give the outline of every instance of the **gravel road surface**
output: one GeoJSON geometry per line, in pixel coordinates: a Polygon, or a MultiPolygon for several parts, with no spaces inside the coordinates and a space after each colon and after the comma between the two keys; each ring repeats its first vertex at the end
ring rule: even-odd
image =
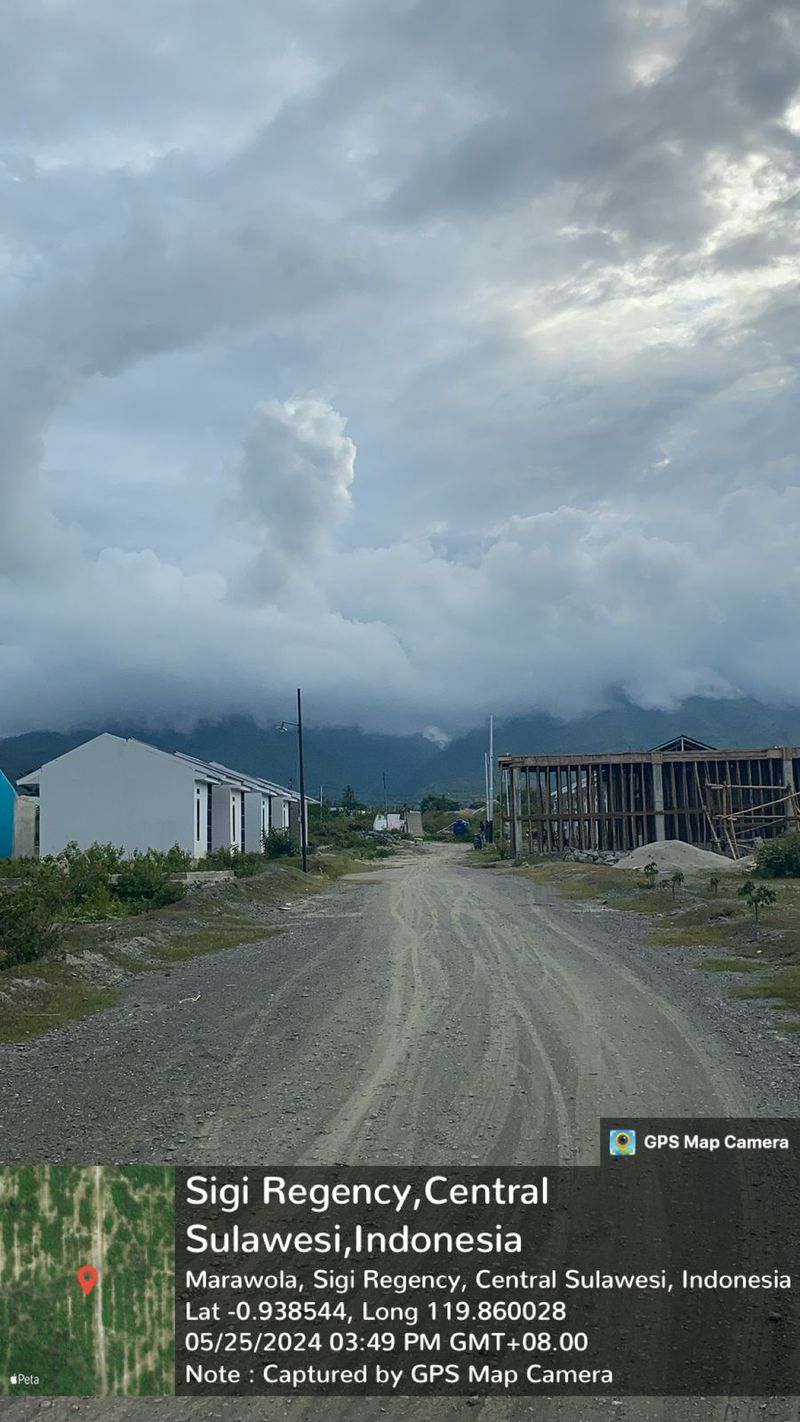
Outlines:
{"type": "MultiPolygon", "coordinates": [[[[597,1163],[601,1115],[797,1115],[800,1046],[778,1036],[769,1007],[727,999],[725,978],[693,970],[692,955],[645,946],[637,917],[581,901],[566,901],[532,878],[469,868],[469,849],[430,845],[275,914],[282,934],[132,980],[116,1007],[26,1044],[0,1046],[0,1149],[4,1163],[91,1162],[427,1164],[597,1163]]],[[[0,1404],[6,1422],[35,1418],[154,1422],[369,1419],[409,1422],[463,1415],[565,1422],[642,1419],[646,1422],[753,1422],[764,1417],[799,1422],[798,1400],[540,1399],[312,1399],[14,1400],[0,1404]]]]}

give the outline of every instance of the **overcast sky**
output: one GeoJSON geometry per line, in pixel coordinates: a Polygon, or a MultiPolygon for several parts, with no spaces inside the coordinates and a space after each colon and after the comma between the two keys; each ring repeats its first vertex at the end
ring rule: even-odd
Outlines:
{"type": "Polygon", "coordinates": [[[799,256],[800,28],[795,0],[158,0],[5,0],[0,54],[0,734],[120,716],[192,719],[233,711],[288,714],[300,683],[310,721],[398,731],[465,728],[485,715],[539,708],[570,716],[601,705],[615,687],[643,706],[669,707],[690,694],[752,694],[773,702],[800,702],[799,256]]]}

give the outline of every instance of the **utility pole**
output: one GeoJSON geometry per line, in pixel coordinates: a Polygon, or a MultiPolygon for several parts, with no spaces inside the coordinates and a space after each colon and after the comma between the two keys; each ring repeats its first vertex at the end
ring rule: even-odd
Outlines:
{"type": "Polygon", "coordinates": [[[487,819],[488,842],[493,844],[493,817],[494,795],[494,761],[493,738],[493,715],[489,716],[489,722],[488,780],[488,797],[489,801],[487,819]]]}
{"type": "MultiPolygon", "coordinates": [[[[296,728],[298,736],[298,749],[300,792],[300,838],[302,867],[303,873],[307,872],[307,848],[306,805],[305,792],[302,723],[301,689],[297,688],[297,722],[293,723],[284,720],[276,729],[282,733],[296,728]]],[[[288,788],[292,789],[292,782],[290,777],[288,788]]]]}
{"type": "Polygon", "coordinates": [[[307,873],[307,838],[305,792],[303,748],[301,690],[297,688],[297,716],[300,791],[300,823],[302,871],[307,873]]]}
{"type": "Polygon", "coordinates": [[[389,830],[389,821],[388,800],[386,776],[385,769],[382,773],[382,777],[384,797],[386,828],[387,834],[389,830]]]}

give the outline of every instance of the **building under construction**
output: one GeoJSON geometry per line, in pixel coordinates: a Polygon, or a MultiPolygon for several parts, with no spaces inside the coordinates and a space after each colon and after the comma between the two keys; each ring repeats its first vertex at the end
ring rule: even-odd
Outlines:
{"type": "Polygon", "coordinates": [[[735,857],[747,852],[756,842],[800,827],[800,747],[775,747],[757,750],[719,750],[683,735],[648,752],[609,753],[584,755],[504,756],[499,758],[503,833],[516,857],[529,853],[562,853],[568,850],[627,851],[658,840],[677,839],[735,857]]]}

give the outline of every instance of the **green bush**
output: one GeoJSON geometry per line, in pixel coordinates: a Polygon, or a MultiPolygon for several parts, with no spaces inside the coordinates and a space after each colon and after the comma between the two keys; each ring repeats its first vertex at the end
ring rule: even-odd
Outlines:
{"type": "Polygon", "coordinates": [[[800,877],[800,833],[793,832],[785,834],[767,841],[756,852],[756,873],[762,878],[777,878],[800,877]]]}
{"type": "Polygon", "coordinates": [[[82,899],[79,905],[69,905],[65,907],[65,916],[80,921],[101,921],[108,918],[124,916],[132,911],[130,906],[115,896],[110,889],[103,885],[98,885],[92,893],[82,899]]]}
{"type": "Polygon", "coordinates": [[[237,878],[253,876],[264,869],[264,854],[255,851],[241,852],[236,849],[223,847],[209,853],[202,861],[202,868],[212,870],[231,870],[237,878]]]}
{"type": "Polygon", "coordinates": [[[58,947],[62,933],[62,918],[65,900],[64,875],[51,863],[46,862],[37,866],[17,888],[0,889],[0,967],[9,967],[34,961],[51,953],[58,947]]]}
{"type": "Polygon", "coordinates": [[[54,862],[64,869],[66,876],[65,885],[67,910],[79,909],[87,900],[96,900],[99,890],[110,890],[113,876],[117,874],[122,863],[124,851],[110,844],[94,844],[82,851],[74,840],[68,844],[54,862]]]}
{"type": "Polygon", "coordinates": [[[296,856],[298,852],[298,846],[289,831],[272,829],[263,838],[264,852],[269,859],[296,856]]]}
{"type": "Polygon", "coordinates": [[[168,867],[170,873],[175,873],[190,871],[194,862],[192,855],[189,852],[182,850],[176,842],[163,856],[165,865],[168,867]]]}
{"type": "Polygon", "coordinates": [[[113,896],[127,906],[130,912],[141,912],[176,902],[185,897],[187,890],[185,884],[171,882],[170,876],[176,871],[172,867],[174,856],[172,850],[165,854],[158,851],[150,850],[145,852],[135,851],[131,859],[124,861],[118,873],[113,889],[113,896]]]}

